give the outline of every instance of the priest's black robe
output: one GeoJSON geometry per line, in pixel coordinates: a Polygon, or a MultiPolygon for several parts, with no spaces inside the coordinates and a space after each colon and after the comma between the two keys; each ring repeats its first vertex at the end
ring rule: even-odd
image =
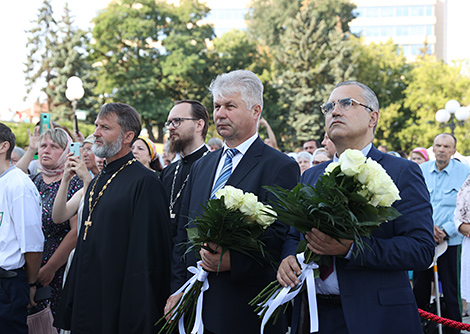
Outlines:
{"type": "MultiPolygon", "coordinates": [[[[74,334],[108,334],[155,333],[159,330],[153,325],[163,314],[163,309],[169,294],[171,239],[167,199],[161,183],[155,173],[146,168],[140,162],[136,161],[118,173],[108,186],[92,212],[91,223],[84,241],[85,225],[89,211],[88,207],[90,191],[98,177],[91,182],[86,193],[82,222],[76,250],[66,282],[55,325],[60,328],[71,329],[74,334]]],[[[107,165],[99,176],[92,199],[93,204],[104,185],[118,169],[134,157],[131,152],[125,156],[107,165]]]]}
{"type": "Polygon", "coordinates": [[[208,148],[204,145],[190,154],[172,163],[163,169],[160,175],[161,180],[167,195],[170,205],[174,202],[172,209],[173,217],[169,220],[171,221],[172,233],[173,239],[176,235],[178,214],[181,212],[181,205],[185,187],[187,182],[188,175],[194,162],[195,162],[203,156],[208,153],[208,148]],[[178,169],[176,177],[175,174],[178,169]]]}

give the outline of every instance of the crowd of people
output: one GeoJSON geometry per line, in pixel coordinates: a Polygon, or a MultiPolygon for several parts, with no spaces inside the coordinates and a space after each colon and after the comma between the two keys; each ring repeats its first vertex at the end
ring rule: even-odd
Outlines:
{"type": "MultiPolygon", "coordinates": [[[[205,292],[202,313],[205,334],[258,333],[262,322],[248,302],[276,278],[283,286],[296,286],[301,270],[295,256],[299,242],[305,240],[314,253],[332,256],[333,266],[329,276],[315,279],[320,333],[418,333],[422,331],[418,308],[426,309],[431,299],[432,264],[436,245],[446,243],[448,249],[438,259],[438,270],[449,318],[461,322],[460,289],[462,298],[470,299],[469,261],[470,213],[470,167],[455,159],[457,139],[451,134],[436,135],[432,149],[436,160],[429,160],[429,150],[416,147],[407,158],[403,153],[372,144],[379,115],[379,102],[374,92],[364,84],[353,81],[339,83],[321,108],[325,116],[325,135],[322,142],[310,138],[295,152],[280,153],[273,130],[263,116],[263,85],[254,73],[242,69],[217,76],[209,87],[213,100],[213,120],[220,138],[208,139],[209,113],[205,106],[194,100],[175,101],[165,123],[169,137],[160,156],[150,138],[141,136],[141,117],[133,107],[123,103],[109,103],[102,107],[95,122],[95,132],[86,138],[55,123],[41,133],[38,125],[30,135],[26,151],[15,147],[15,134],[0,122],[0,328],[2,333],[53,333],[70,331],[74,334],[155,333],[159,330],[158,320],[172,312],[182,296],[176,291],[193,275],[187,270],[201,258],[203,269],[208,272],[209,289],[205,292]],[[336,162],[346,149],[355,149],[381,164],[399,189],[401,199],[393,205],[402,216],[383,224],[366,239],[360,257],[351,256],[357,246],[350,240],[333,238],[315,228],[303,235],[279,221],[272,224],[260,238],[276,267],[269,260],[259,261],[233,250],[221,252],[217,245],[208,245],[214,252],[204,248],[197,254],[189,248],[187,231],[217,190],[228,185],[250,192],[266,203],[275,198],[265,186],[279,186],[290,190],[300,182],[314,186],[330,162],[336,162]],[[69,150],[73,138],[81,143],[81,155],[77,156],[69,150]],[[258,133],[260,126],[266,129],[267,137],[263,142],[258,133]],[[413,285],[409,281],[408,272],[413,272],[413,285]]],[[[291,315],[282,314],[276,323],[268,322],[264,333],[310,333],[309,305],[305,291],[294,299],[291,315]]]]}

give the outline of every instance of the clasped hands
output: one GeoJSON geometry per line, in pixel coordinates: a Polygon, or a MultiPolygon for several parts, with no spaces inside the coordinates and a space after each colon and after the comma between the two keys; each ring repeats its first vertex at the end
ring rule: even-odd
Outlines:
{"type": "MultiPolygon", "coordinates": [[[[344,239],[340,239],[341,242],[313,227],[311,231],[307,232],[305,236],[308,243],[307,246],[310,250],[316,254],[321,255],[343,256],[347,255],[353,242],[352,240],[344,239]]],[[[301,269],[294,254],[285,258],[281,263],[278,269],[277,275],[277,279],[280,284],[285,287],[295,287],[299,282],[298,277],[301,273],[301,269]]]]}

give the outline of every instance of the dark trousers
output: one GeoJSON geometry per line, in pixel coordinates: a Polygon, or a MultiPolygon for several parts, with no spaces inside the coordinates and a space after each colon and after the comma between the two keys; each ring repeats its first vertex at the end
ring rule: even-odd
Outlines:
{"type": "MultiPolygon", "coordinates": [[[[322,299],[321,300],[317,294],[317,305],[318,311],[319,331],[315,334],[348,334],[348,332],[342,307],[340,302],[330,301],[322,299]]],[[[307,294],[304,290],[301,297],[301,306],[299,323],[299,327],[296,334],[305,334],[310,333],[310,317],[307,294]]]]}
{"type": "Polygon", "coordinates": [[[27,319],[27,306],[29,302],[29,287],[28,287],[26,274],[24,270],[22,269],[16,271],[18,276],[10,278],[4,278],[0,279],[0,333],[17,334],[28,334],[27,319]]]}
{"type": "MultiPolygon", "coordinates": [[[[461,322],[461,313],[459,305],[458,273],[457,254],[460,246],[449,246],[446,251],[438,259],[437,263],[439,280],[441,281],[444,298],[447,310],[447,315],[450,319],[461,322]]],[[[423,271],[414,271],[414,287],[413,291],[419,308],[424,309],[430,301],[431,289],[431,283],[434,279],[433,268],[423,271]]],[[[456,329],[451,329],[450,327],[445,329],[447,333],[460,333],[460,330],[456,329]]]]}

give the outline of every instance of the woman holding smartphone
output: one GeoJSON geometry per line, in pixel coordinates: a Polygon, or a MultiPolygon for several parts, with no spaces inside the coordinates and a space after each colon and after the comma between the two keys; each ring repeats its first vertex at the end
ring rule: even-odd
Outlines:
{"type": "MultiPolygon", "coordinates": [[[[63,277],[66,263],[69,255],[76,243],[76,226],[77,220],[76,216],[63,222],[53,221],[52,216],[52,207],[64,175],[64,169],[70,149],[71,138],[63,129],[56,128],[47,130],[41,134],[38,141],[37,133],[33,134],[30,146],[38,142],[38,160],[40,173],[32,177],[32,181],[36,186],[40,194],[42,202],[42,226],[45,237],[42,265],[38,277],[38,284],[51,287],[51,296],[50,303],[52,312],[54,315],[61,294],[63,277]]],[[[70,180],[67,191],[68,198],[81,189],[83,184],[77,176],[73,176],[70,180]]],[[[41,302],[28,313],[33,314],[42,311],[47,308],[47,302],[41,302]]]]}

